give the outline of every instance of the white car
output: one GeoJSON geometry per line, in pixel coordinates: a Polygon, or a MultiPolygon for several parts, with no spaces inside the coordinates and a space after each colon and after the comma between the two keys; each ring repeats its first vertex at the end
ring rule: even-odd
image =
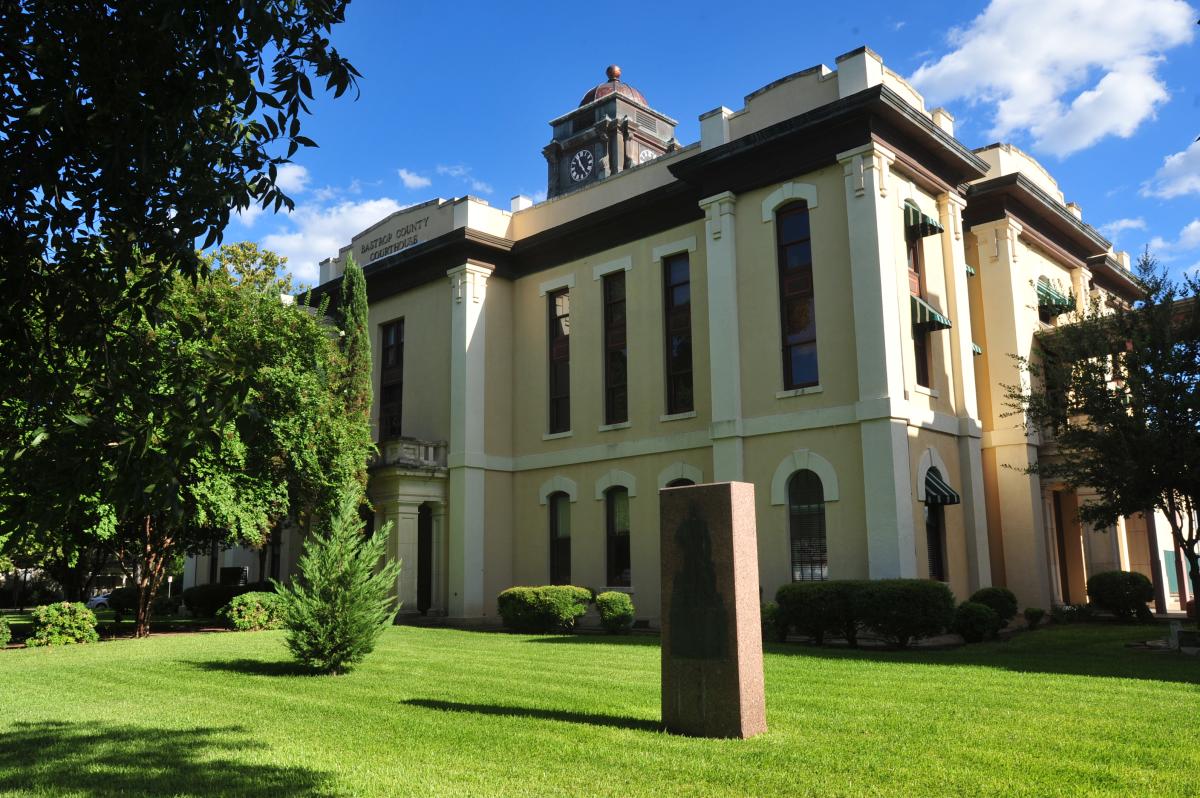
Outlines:
{"type": "Polygon", "coordinates": [[[108,592],[91,597],[86,603],[86,607],[90,609],[106,609],[110,606],[108,602],[110,594],[108,592]]]}

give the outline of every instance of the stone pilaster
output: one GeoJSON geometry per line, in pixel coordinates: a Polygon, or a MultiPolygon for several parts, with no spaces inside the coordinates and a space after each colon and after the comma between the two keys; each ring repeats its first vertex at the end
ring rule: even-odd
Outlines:
{"type": "Polygon", "coordinates": [[[743,453],[739,330],[735,223],[737,197],[729,191],[702,199],[700,205],[705,212],[710,380],[712,411],[711,431],[713,442],[714,482],[739,481],[743,479],[743,453]]]}
{"type": "Polygon", "coordinates": [[[907,355],[903,343],[909,340],[906,284],[901,283],[900,248],[893,235],[897,227],[895,202],[887,200],[894,153],[874,142],[838,155],[844,169],[859,390],[859,413],[868,420],[860,423],[868,536],[868,565],[870,578],[916,577],[914,515],[906,417],[903,412],[905,393],[903,364],[907,355]]]}
{"type": "Polygon", "coordinates": [[[448,446],[449,496],[448,577],[448,614],[453,617],[478,617],[483,614],[485,497],[484,438],[486,367],[486,286],[492,267],[468,262],[448,271],[451,287],[451,390],[450,437],[448,446]]]}

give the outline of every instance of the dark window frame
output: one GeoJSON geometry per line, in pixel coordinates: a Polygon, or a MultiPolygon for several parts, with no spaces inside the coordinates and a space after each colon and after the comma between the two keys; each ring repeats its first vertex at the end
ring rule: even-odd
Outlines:
{"type": "Polygon", "coordinates": [[[381,344],[380,351],[379,426],[379,440],[392,440],[402,436],[403,426],[403,387],[405,319],[402,318],[380,325],[381,344]],[[394,331],[395,337],[388,338],[394,331]]]}
{"type": "MultiPolygon", "coordinates": [[[[926,532],[927,564],[929,579],[936,581],[949,582],[947,562],[945,512],[943,504],[931,504],[927,502],[924,511],[926,532]]],[[[935,466],[929,469],[940,477],[942,473],[935,466]]]]}
{"type": "MultiPolygon", "coordinates": [[[[925,265],[923,239],[912,232],[906,231],[906,256],[910,293],[923,301],[926,300],[925,265]]],[[[928,389],[932,389],[932,372],[931,361],[932,349],[929,331],[912,328],[912,334],[914,350],[915,370],[914,380],[917,385],[928,389]]]]}
{"type": "Polygon", "coordinates": [[[826,509],[823,484],[816,472],[802,468],[791,475],[787,483],[789,538],[791,576],[792,582],[823,581],[828,580],[828,535],[826,509]]]}
{"type": "Polygon", "coordinates": [[[570,393],[570,290],[568,286],[547,293],[548,306],[548,433],[553,434],[571,432],[570,393]],[[559,312],[558,301],[561,297],[566,299],[565,312],[559,312]],[[556,388],[556,372],[558,377],[556,388]]]}
{"type": "Polygon", "coordinates": [[[664,299],[664,373],[666,388],[666,413],[672,415],[694,411],[694,362],[692,348],[690,257],[687,251],[666,256],[662,259],[664,299]],[[681,346],[686,345],[686,355],[673,356],[673,345],[677,338],[681,346]],[[673,279],[674,266],[683,263],[684,279],[673,279]],[[686,301],[677,301],[684,288],[688,297],[686,301]]]}
{"type": "Polygon", "coordinates": [[[778,289],[779,294],[781,347],[784,389],[795,390],[819,385],[819,355],[817,347],[818,335],[815,317],[816,308],[812,254],[811,223],[807,201],[791,202],[775,212],[778,289]],[[795,353],[801,349],[812,347],[813,370],[811,375],[796,373],[795,353]],[[785,239],[788,219],[802,214],[804,218],[803,228],[807,234],[785,239]],[[801,313],[807,313],[808,324],[800,326],[798,322],[806,317],[801,313]],[[807,247],[807,260],[795,256],[804,252],[807,247]],[[803,331],[811,327],[811,336],[803,331]],[[798,329],[792,330],[794,324],[798,329]]]}
{"type": "Polygon", "coordinates": [[[628,527],[623,530],[617,529],[617,519],[616,505],[618,497],[623,495],[626,506],[626,521],[632,526],[630,518],[631,512],[629,492],[624,486],[614,486],[605,491],[606,534],[605,557],[606,587],[632,587],[631,531],[628,527]]]}
{"type": "Polygon", "coordinates": [[[550,566],[549,570],[550,584],[558,585],[571,584],[571,546],[570,499],[567,493],[559,491],[551,494],[547,497],[547,502],[549,517],[549,532],[550,566]],[[565,509],[566,521],[566,535],[561,535],[560,514],[560,507],[565,509]]]}
{"type": "Polygon", "coordinates": [[[628,358],[626,274],[623,268],[602,276],[603,327],[605,406],[605,423],[610,425],[628,422],[628,358]]]}

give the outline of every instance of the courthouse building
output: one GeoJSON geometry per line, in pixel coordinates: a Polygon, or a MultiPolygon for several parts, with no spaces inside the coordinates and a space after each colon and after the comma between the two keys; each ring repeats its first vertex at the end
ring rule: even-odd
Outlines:
{"type": "MultiPolygon", "coordinates": [[[[1006,584],[1026,607],[1082,601],[1086,574],[1112,567],[1150,571],[1165,565],[1154,526],[1138,515],[1107,531],[1082,528],[1074,510],[1087,496],[1044,481],[1027,468],[1053,451],[1009,413],[1004,391],[1021,380],[1013,355],[1030,355],[1038,333],[1068,319],[1076,302],[1130,303],[1139,293],[1125,254],[1113,252],[1038,163],[1009,144],[972,150],[955,138],[953,121],[865,48],[778,80],[746,96],[741,110],[718,107],[700,116],[701,141],[681,145],[673,120],[625,81],[615,67],[571,109],[551,122],[546,202],[516,198],[507,211],[470,196],[412,206],[379,221],[322,264],[319,291],[338,296],[342,268],[351,253],[366,273],[374,354],[374,423],[380,452],[369,486],[377,528],[392,521],[390,551],[405,562],[397,589],[406,610],[467,619],[495,617],[495,595],[511,585],[565,583],[632,592],[640,619],[657,622],[659,600],[658,491],[667,485],[736,480],[755,484],[762,597],[796,580],[906,577],[944,580],[961,600],[983,585],[1006,584]]],[[[188,582],[216,580],[219,566],[246,564],[255,580],[258,558],[236,550],[191,560],[188,582]]],[[[285,535],[271,559],[286,576],[301,543],[285,535]]]]}

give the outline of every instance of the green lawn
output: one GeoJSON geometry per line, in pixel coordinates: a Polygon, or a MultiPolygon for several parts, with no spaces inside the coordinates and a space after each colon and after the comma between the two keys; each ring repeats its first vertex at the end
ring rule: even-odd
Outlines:
{"type": "Polygon", "coordinates": [[[1071,626],[1020,635],[1010,641],[937,652],[838,652],[799,646],[768,646],[766,669],[769,733],[749,741],[698,740],[658,732],[658,645],[654,638],[537,637],[398,627],[387,630],[376,653],[353,675],[333,678],[301,675],[289,664],[280,633],[223,633],[167,636],[78,647],[0,652],[0,795],[369,795],[373,796],[728,795],[1196,795],[1200,761],[1200,659],[1124,648],[1159,631],[1142,627],[1071,626]]]}
{"type": "MultiPolygon", "coordinates": [[[[214,618],[198,618],[187,616],[152,617],[151,630],[157,632],[184,631],[223,626],[223,622],[214,618]]],[[[104,609],[94,611],[98,622],[98,629],[102,638],[128,636],[132,636],[136,627],[136,623],[133,617],[127,614],[118,624],[115,620],[115,613],[111,610],[104,609]]],[[[0,617],[8,622],[14,637],[14,642],[20,642],[32,632],[32,611],[0,610],[0,617]]]]}

